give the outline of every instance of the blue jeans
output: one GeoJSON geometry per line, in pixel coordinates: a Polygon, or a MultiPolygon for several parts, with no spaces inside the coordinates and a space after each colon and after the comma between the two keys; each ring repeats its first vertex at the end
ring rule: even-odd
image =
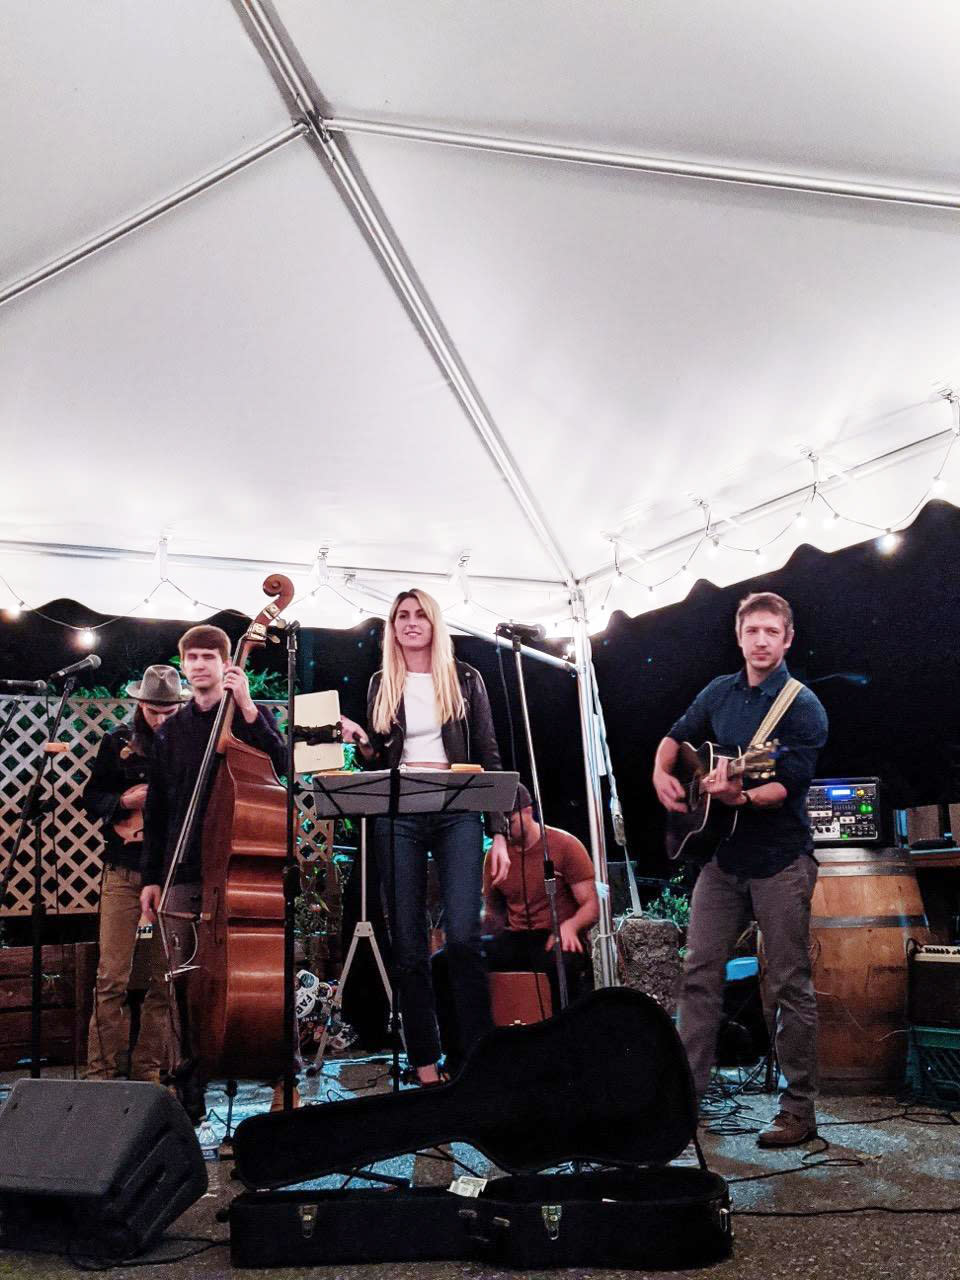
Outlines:
{"type": "Polygon", "coordinates": [[[493,1027],[481,936],[483,844],[480,815],[471,813],[404,815],[395,820],[395,901],[391,880],[390,819],[379,818],[374,821],[373,836],[382,883],[385,909],[390,922],[394,967],[408,1059],[413,1066],[427,1066],[439,1060],[440,1046],[430,965],[426,896],[428,852],[437,864],[443,903],[443,918],[453,998],[465,1050],[493,1027]]]}

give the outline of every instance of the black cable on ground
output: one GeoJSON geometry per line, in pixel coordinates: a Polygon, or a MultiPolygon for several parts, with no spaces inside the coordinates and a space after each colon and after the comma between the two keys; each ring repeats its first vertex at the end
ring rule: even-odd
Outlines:
{"type": "Polygon", "coordinates": [[[225,1247],[229,1245],[229,1239],[217,1240],[206,1237],[178,1236],[166,1236],[160,1243],[184,1244],[191,1242],[201,1247],[171,1255],[157,1257],[153,1250],[150,1255],[143,1258],[131,1258],[109,1261],[99,1258],[94,1254],[75,1253],[72,1247],[68,1247],[65,1255],[79,1270],[93,1272],[104,1272],[123,1268],[128,1269],[138,1267],[168,1265],[194,1257],[218,1247],[225,1247]]]}

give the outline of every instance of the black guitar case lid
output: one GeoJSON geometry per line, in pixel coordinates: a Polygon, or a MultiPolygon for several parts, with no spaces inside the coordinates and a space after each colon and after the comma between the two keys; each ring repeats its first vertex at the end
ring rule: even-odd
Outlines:
{"type": "Polygon", "coordinates": [[[265,1189],[287,1186],[442,1143],[458,1141],[471,1144],[507,1172],[527,1175],[573,1160],[635,1166],[667,1163],[684,1150],[696,1133],[697,1105],[686,1057],[672,1020],[654,1000],[627,988],[599,989],[543,1023],[494,1030],[477,1045],[455,1080],[445,1086],[383,1094],[251,1117],[242,1122],[235,1133],[236,1174],[247,1187],[265,1189]]]}

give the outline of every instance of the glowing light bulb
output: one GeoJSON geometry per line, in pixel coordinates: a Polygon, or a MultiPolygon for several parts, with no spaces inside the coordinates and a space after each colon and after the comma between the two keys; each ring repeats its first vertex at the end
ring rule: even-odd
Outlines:
{"type": "Polygon", "coordinates": [[[9,621],[14,621],[20,617],[24,606],[24,601],[20,600],[13,604],[7,607],[5,611],[5,615],[9,621]]]}
{"type": "Polygon", "coordinates": [[[839,517],[835,511],[828,511],[823,520],[823,527],[826,529],[832,529],[837,524],[839,517]]]}
{"type": "Polygon", "coordinates": [[[713,537],[708,550],[708,554],[712,559],[716,559],[719,553],[720,547],[720,542],[719,537],[713,537]]]}
{"type": "Polygon", "coordinates": [[[80,646],[88,649],[93,648],[96,643],[96,634],[92,629],[86,628],[79,631],[77,635],[77,641],[80,646]]]}
{"type": "Polygon", "coordinates": [[[764,549],[760,547],[757,547],[754,552],[755,559],[758,565],[763,565],[766,561],[766,553],[764,549]]]}
{"type": "Polygon", "coordinates": [[[805,529],[808,524],[808,518],[805,512],[801,511],[796,514],[795,524],[798,529],[805,529]]]}
{"type": "Polygon", "coordinates": [[[880,551],[885,554],[890,554],[896,549],[899,543],[899,538],[888,528],[882,536],[877,541],[877,546],[880,551]]]}
{"type": "Polygon", "coordinates": [[[932,491],[936,493],[941,493],[946,489],[947,485],[945,478],[942,475],[938,474],[933,477],[931,484],[932,491]]]}

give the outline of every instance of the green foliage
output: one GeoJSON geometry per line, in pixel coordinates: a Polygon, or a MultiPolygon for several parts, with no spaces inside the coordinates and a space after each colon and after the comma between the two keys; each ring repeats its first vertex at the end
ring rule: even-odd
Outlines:
{"type": "MultiPolygon", "coordinates": [[[[285,672],[257,672],[248,670],[247,674],[249,687],[251,695],[255,700],[285,701],[287,697],[287,681],[285,672]]],[[[169,665],[174,666],[177,670],[181,670],[181,662],[178,653],[168,659],[169,665]]]]}
{"type": "Polygon", "coordinates": [[[644,913],[647,917],[672,920],[680,930],[686,930],[690,917],[690,896],[680,875],[672,879],[669,885],[664,886],[660,894],[645,906],[644,913]]]}
{"type": "MultiPolygon", "coordinates": [[[[71,698],[106,700],[124,696],[123,692],[114,694],[105,685],[98,685],[90,687],[79,687],[74,689],[71,698]]],[[[127,680],[120,684],[120,689],[124,690],[127,680]]]]}

